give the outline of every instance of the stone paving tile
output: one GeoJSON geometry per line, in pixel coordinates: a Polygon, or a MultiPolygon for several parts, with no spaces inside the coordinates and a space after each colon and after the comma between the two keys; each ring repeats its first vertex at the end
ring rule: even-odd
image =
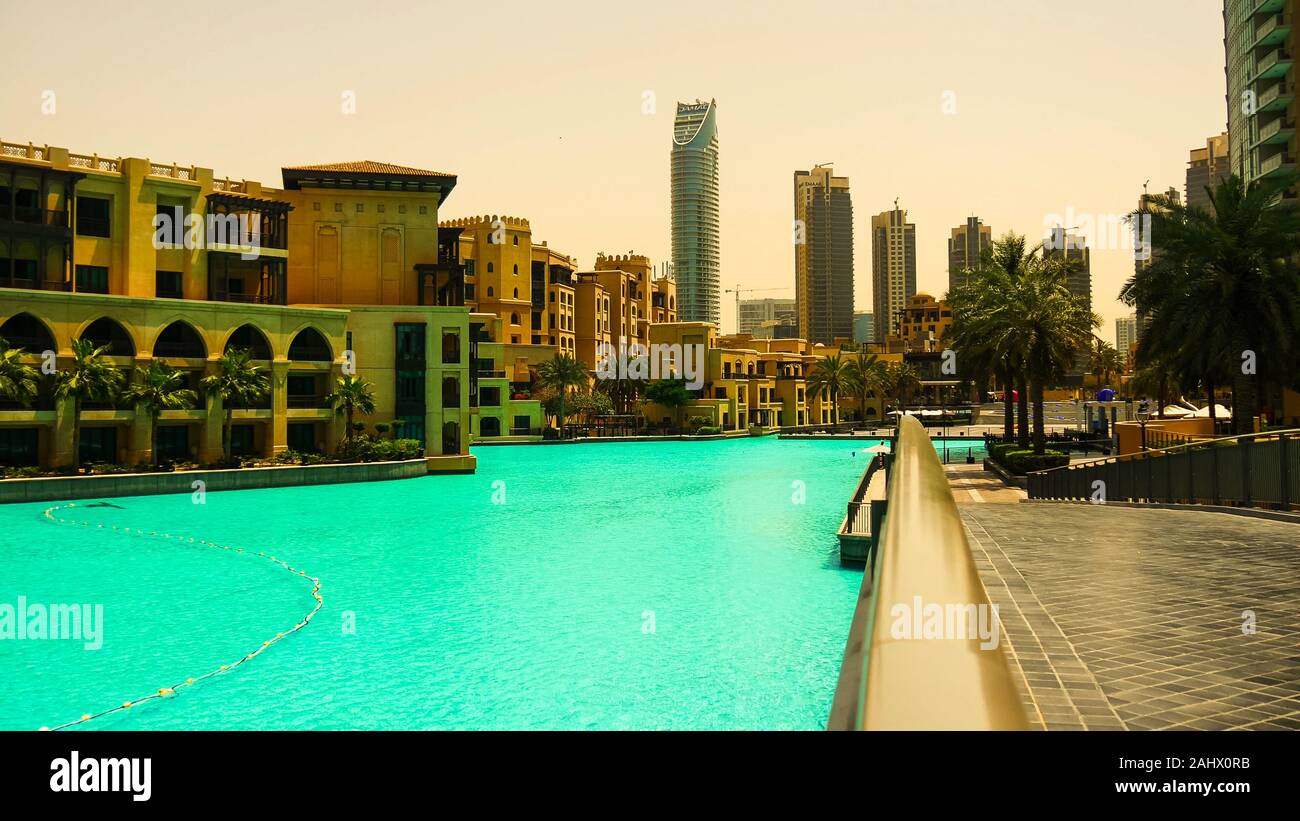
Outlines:
{"type": "Polygon", "coordinates": [[[1008,652],[1015,662],[1015,677],[1036,729],[1223,729],[1280,730],[1300,728],[1300,525],[1218,513],[1060,504],[960,504],[976,563],[991,600],[998,605],[1008,652]]]}

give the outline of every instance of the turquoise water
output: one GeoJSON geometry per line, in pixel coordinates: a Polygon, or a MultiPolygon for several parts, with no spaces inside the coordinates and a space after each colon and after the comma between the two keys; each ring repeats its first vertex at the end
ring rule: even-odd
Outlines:
{"type": "Polygon", "coordinates": [[[312,608],[311,583],[251,555],[111,532],[112,525],[197,537],[273,554],[321,579],[324,607],[309,625],[240,667],[179,692],[81,725],[96,729],[527,728],[818,728],[824,725],[862,575],[839,567],[835,532],[871,442],[783,441],[770,438],[725,441],[483,447],[477,474],[376,483],[209,493],[201,506],[187,494],[113,500],[122,508],[77,506],[66,513],[106,527],[87,529],[49,523],[40,515],[50,504],[0,506],[0,602],[103,604],[104,646],[92,651],[75,641],[0,640],[0,729],[35,729],[93,714],[234,661],[299,621],[312,608]]]}

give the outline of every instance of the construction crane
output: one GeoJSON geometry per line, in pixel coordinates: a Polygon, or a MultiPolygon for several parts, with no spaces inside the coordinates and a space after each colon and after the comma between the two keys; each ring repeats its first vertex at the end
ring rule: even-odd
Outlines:
{"type": "Polygon", "coordinates": [[[752,293],[770,291],[788,291],[790,288],[749,288],[743,289],[738,285],[732,289],[725,289],[724,293],[735,293],[736,319],[736,332],[739,333],[741,325],[740,309],[741,293],[752,293]]]}

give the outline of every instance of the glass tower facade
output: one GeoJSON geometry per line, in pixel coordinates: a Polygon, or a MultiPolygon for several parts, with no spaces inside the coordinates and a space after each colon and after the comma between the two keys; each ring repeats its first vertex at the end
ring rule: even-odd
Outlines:
{"type": "Polygon", "coordinates": [[[672,259],[677,288],[678,311],[680,322],[705,321],[716,323],[720,321],[719,157],[716,121],[716,102],[697,102],[693,103],[678,103],[675,117],[671,158],[671,203],[672,259]]]}

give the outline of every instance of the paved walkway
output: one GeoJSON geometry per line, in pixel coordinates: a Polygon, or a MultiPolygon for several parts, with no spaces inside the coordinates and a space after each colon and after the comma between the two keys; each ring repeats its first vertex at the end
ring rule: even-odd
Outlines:
{"type": "Polygon", "coordinates": [[[995,474],[984,470],[979,463],[970,465],[961,463],[945,465],[944,470],[951,486],[955,502],[959,505],[974,503],[1017,503],[1026,499],[1028,494],[1023,490],[1005,485],[995,474]]]}
{"type": "MultiPolygon", "coordinates": [[[[1018,668],[1018,682],[1035,725],[1049,729],[1300,729],[1300,525],[1218,513],[1033,502],[1021,504],[960,504],[980,573],[1001,618],[1009,650],[1018,668]]],[[[973,476],[954,496],[973,490],[985,496],[973,476]]]]}

